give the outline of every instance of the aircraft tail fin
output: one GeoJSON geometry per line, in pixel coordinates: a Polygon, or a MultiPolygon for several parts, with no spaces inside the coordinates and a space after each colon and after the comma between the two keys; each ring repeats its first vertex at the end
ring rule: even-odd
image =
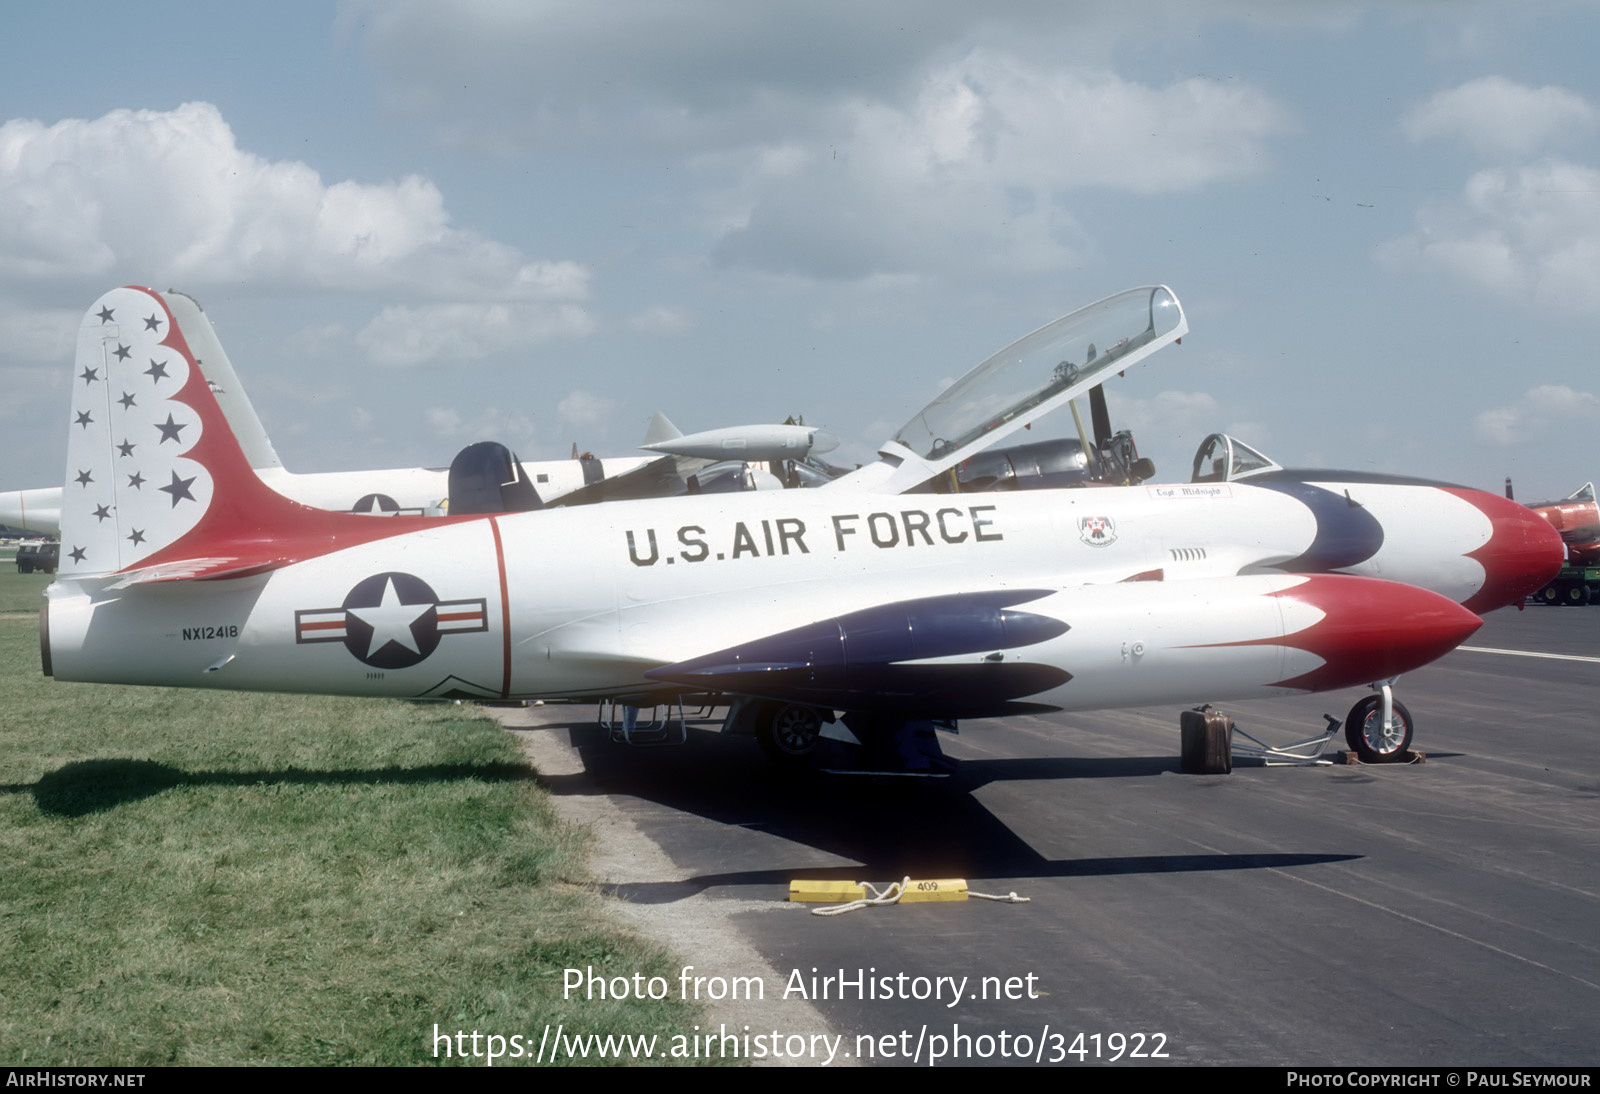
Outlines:
{"type": "MultiPolygon", "coordinates": [[[[273,493],[256,475],[221,410],[174,310],[161,295],[143,287],[123,287],[104,294],[85,316],[78,335],[61,525],[61,577],[121,574],[123,583],[246,575],[408,530],[422,517],[382,520],[312,509],[273,493]]],[[[197,334],[200,346],[215,346],[215,334],[205,322],[197,334]]],[[[179,300],[179,310],[193,319],[194,312],[179,300]]]]}
{"type": "Polygon", "coordinates": [[[656,412],[650,421],[642,445],[647,446],[683,436],[682,432],[661,412],[656,412]]]}

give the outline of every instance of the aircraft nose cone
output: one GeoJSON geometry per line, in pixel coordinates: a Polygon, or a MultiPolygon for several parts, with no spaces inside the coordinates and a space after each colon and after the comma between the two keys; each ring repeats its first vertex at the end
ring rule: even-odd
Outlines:
{"type": "Polygon", "coordinates": [[[1324,617],[1299,632],[1285,636],[1284,643],[1317,654],[1325,663],[1308,673],[1282,681],[1276,685],[1316,691],[1373,683],[1422,667],[1455,648],[1483,624],[1477,615],[1449,598],[1419,587],[1381,580],[1337,575],[1313,575],[1300,585],[1278,594],[1317,607],[1324,617]]]}
{"type": "Polygon", "coordinates": [[[1560,535],[1548,521],[1528,508],[1497,495],[1479,491],[1462,490],[1457,493],[1484,513],[1491,523],[1492,533],[1487,542],[1467,555],[1484,566],[1485,578],[1482,588],[1465,602],[1464,607],[1480,614],[1499,607],[1521,603],[1525,597],[1543,587],[1559,570],[1565,558],[1565,550],[1560,535]]]}

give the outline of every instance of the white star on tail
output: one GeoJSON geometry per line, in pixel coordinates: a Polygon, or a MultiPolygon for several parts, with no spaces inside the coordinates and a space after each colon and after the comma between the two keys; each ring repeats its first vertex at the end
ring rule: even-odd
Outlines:
{"type": "Polygon", "coordinates": [[[430,603],[402,605],[391,577],[387,581],[379,606],[347,608],[350,614],[372,627],[373,631],[366,656],[369,658],[391,641],[419,655],[420,651],[411,630],[412,624],[434,606],[430,603]]]}

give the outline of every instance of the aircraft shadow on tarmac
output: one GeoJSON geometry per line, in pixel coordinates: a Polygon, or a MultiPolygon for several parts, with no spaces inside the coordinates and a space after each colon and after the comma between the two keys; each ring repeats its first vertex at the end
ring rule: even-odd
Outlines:
{"type": "Polygon", "coordinates": [[[1111,759],[1046,758],[964,761],[950,779],[885,779],[818,774],[786,775],[773,767],[751,740],[691,729],[688,746],[675,748],[629,748],[611,743],[593,722],[544,725],[533,732],[568,731],[585,765],[585,774],[539,778],[555,794],[609,794],[631,796],[716,823],[719,829],[696,827],[693,853],[676,854],[669,833],[663,849],[689,871],[709,862],[734,866],[751,858],[747,833],[755,830],[857,862],[857,866],[730,869],[703,872],[677,881],[615,884],[610,891],[633,903],[669,903],[717,886],[786,885],[796,874],[818,879],[886,881],[908,876],[998,880],[1278,868],[1345,861],[1362,856],[1342,854],[1190,854],[1056,860],[1044,858],[979,802],[972,792],[993,781],[1148,777],[1177,769],[1176,756],[1111,759]]]}

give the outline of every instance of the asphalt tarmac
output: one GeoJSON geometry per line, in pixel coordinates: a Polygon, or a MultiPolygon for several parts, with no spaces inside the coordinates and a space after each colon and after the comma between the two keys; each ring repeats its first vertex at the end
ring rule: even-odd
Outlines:
{"type": "MultiPolygon", "coordinates": [[[[956,1063],[1363,1065],[1572,1065],[1600,1063],[1600,607],[1495,612],[1464,648],[1401,681],[1397,694],[1416,718],[1417,765],[1237,768],[1227,777],[1180,774],[1176,708],[972,721],[942,742],[961,767],[946,781],[780,775],[749,738],[723,737],[706,721],[682,748],[632,749],[608,743],[586,707],[545,707],[538,715],[549,729],[570,733],[587,773],[548,779],[556,794],[610,795],[675,864],[676,876],[622,881],[616,895],[639,904],[670,904],[692,894],[780,903],[791,879],[967,878],[974,890],[1028,896],[1026,905],[973,901],[874,908],[826,919],[789,906],[782,914],[739,913],[733,921],[776,971],[764,977],[767,996],[802,988],[842,1040],[837,1051],[865,1064],[956,1063]]],[[[1274,744],[1320,733],[1323,711],[1341,717],[1362,691],[1225,706],[1241,727],[1274,744]]],[[[705,976],[750,975],[704,952],[684,955],[705,976]]]]}

